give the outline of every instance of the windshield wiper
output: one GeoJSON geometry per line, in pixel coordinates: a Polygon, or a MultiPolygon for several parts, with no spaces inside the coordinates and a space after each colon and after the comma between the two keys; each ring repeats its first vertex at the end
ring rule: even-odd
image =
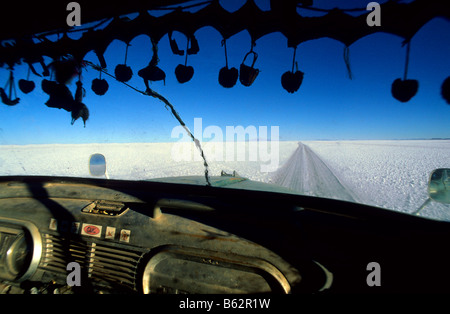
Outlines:
{"type": "MultiPolygon", "coordinates": [[[[170,108],[172,114],[189,135],[192,139],[199,151],[202,158],[205,169],[205,179],[208,186],[211,186],[209,175],[209,167],[200,142],[192,133],[181,118],[177,112],[174,107],[165,97],[154,91],[146,83],[146,91],[142,91],[130,85],[125,82],[119,80],[113,75],[109,73],[100,66],[94,64],[88,61],[83,61],[94,69],[103,73],[115,79],[119,82],[136,91],[144,95],[153,97],[158,99],[165,104],[166,109],[170,108]]],[[[158,63],[157,51],[157,47],[156,43],[152,40],[153,50],[154,54],[152,58],[154,66],[158,63]]]]}
{"type": "Polygon", "coordinates": [[[204,163],[205,171],[205,177],[207,184],[207,185],[211,186],[211,184],[209,178],[209,167],[205,157],[204,152],[198,139],[195,138],[195,137],[189,129],[176,111],[172,104],[164,97],[158,93],[149,88],[148,87],[144,95],[148,95],[156,98],[160,100],[165,103],[166,107],[170,107],[170,109],[173,115],[178,121],[180,124],[186,131],[192,139],[199,150],[204,163]]]}

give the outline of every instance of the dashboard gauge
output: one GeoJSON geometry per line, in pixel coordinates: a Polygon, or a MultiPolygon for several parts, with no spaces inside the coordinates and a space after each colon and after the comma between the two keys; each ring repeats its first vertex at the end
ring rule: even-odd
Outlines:
{"type": "Polygon", "coordinates": [[[18,277],[25,273],[28,268],[32,258],[33,249],[32,245],[32,241],[30,241],[24,233],[22,233],[17,235],[16,239],[12,243],[6,254],[6,264],[8,272],[13,276],[17,278],[18,277]]]}
{"type": "MultiPolygon", "coordinates": [[[[166,246],[165,248],[150,258],[145,268],[142,281],[144,294],[153,293],[190,293],[201,294],[206,293],[210,294],[239,293],[290,293],[291,287],[285,276],[272,264],[262,259],[251,257],[185,247],[166,246]]],[[[296,272],[299,281],[302,277],[296,272]]]]}
{"type": "Polygon", "coordinates": [[[41,257],[42,249],[42,242],[37,228],[32,223],[11,219],[4,218],[0,220],[0,280],[17,281],[21,281],[29,279],[36,271],[41,257]]]}

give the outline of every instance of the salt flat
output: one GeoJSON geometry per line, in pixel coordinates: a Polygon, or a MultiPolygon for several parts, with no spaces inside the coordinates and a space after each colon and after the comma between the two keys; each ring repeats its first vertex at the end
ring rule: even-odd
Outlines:
{"type": "MultiPolygon", "coordinates": [[[[326,163],[343,182],[346,186],[357,193],[360,199],[364,203],[405,212],[412,212],[423,204],[427,198],[427,186],[430,173],[437,168],[450,168],[450,140],[402,140],[400,141],[345,141],[323,142],[307,142],[308,146],[326,163]]],[[[450,206],[434,202],[422,211],[421,215],[443,219],[450,220],[450,206]]]]}
{"type": "MultiPolygon", "coordinates": [[[[412,212],[422,205],[427,198],[427,181],[432,170],[438,168],[450,168],[450,140],[402,140],[400,141],[302,141],[314,157],[313,163],[302,163],[302,157],[298,157],[298,164],[293,168],[310,177],[318,172],[314,169],[302,169],[306,167],[314,168],[317,162],[323,163],[338,180],[341,185],[351,192],[353,198],[359,202],[404,212],[412,212]]],[[[0,175],[48,175],[90,177],[88,166],[90,154],[101,153],[106,157],[109,177],[113,179],[123,179],[140,180],[174,176],[195,175],[203,176],[204,168],[198,152],[192,143],[132,143],[128,144],[59,144],[37,145],[4,145],[0,147],[0,175]]],[[[277,183],[277,177],[287,162],[296,163],[296,159],[292,157],[299,148],[299,142],[285,142],[267,143],[267,147],[247,141],[240,146],[246,153],[239,157],[236,144],[233,153],[227,156],[227,146],[214,143],[204,143],[203,147],[209,164],[211,175],[219,175],[222,170],[231,173],[234,169],[239,174],[252,180],[270,183],[277,183]],[[262,166],[273,165],[267,170],[262,166]]],[[[450,206],[433,202],[422,210],[420,215],[450,221],[450,206]]],[[[301,176],[291,175],[284,185],[295,190],[299,188],[299,180],[306,180],[301,176]]],[[[341,198],[338,195],[327,195],[326,191],[316,191],[310,187],[307,194],[325,197],[341,198]]]]}

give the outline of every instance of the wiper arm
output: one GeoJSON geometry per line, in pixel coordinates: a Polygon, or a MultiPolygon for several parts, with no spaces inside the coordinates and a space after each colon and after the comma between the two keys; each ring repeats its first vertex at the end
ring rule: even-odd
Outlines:
{"type": "Polygon", "coordinates": [[[170,109],[173,115],[178,121],[180,124],[186,131],[192,139],[199,150],[202,158],[204,162],[205,172],[205,177],[207,184],[207,185],[211,186],[211,184],[209,178],[209,167],[205,157],[204,152],[198,139],[195,138],[195,137],[189,129],[176,111],[172,104],[164,97],[158,93],[149,88],[148,87],[144,95],[148,95],[157,98],[163,102],[165,103],[165,108],[170,107],[170,109]]]}
{"type": "Polygon", "coordinates": [[[92,63],[93,62],[85,61],[84,62],[89,65],[94,69],[103,73],[115,79],[119,82],[136,91],[142,94],[147,96],[151,96],[160,100],[165,104],[166,110],[169,107],[172,114],[189,135],[192,139],[199,151],[204,163],[205,171],[205,179],[208,186],[211,186],[209,175],[209,166],[206,160],[203,149],[202,150],[201,143],[195,137],[186,125],[177,112],[174,107],[165,97],[154,91],[148,86],[145,92],[138,89],[130,85],[125,82],[120,81],[113,75],[109,73],[99,66],[92,63]]]}

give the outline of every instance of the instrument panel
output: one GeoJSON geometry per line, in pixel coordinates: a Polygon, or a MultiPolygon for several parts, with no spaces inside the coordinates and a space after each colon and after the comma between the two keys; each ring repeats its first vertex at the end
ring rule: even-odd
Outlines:
{"type": "Polygon", "coordinates": [[[84,185],[70,185],[48,184],[45,188],[45,197],[40,197],[26,185],[14,184],[0,190],[11,189],[14,197],[0,198],[0,280],[4,291],[23,293],[77,293],[265,293],[270,292],[287,293],[303,279],[300,272],[277,254],[259,244],[211,226],[182,216],[179,212],[207,213],[214,212],[215,208],[193,200],[157,197],[148,202],[119,192],[92,186],[83,197],[79,198],[81,192],[88,188],[84,185]],[[88,197],[96,194],[108,197],[100,199],[88,197]]]}
{"type": "Polygon", "coordinates": [[[449,223],[431,220],[355,203],[297,195],[159,182],[40,177],[0,178],[0,293],[101,293],[148,294],[161,293],[232,294],[265,293],[377,293],[448,291],[446,266],[450,260],[443,248],[450,237],[449,223]],[[381,278],[380,285],[370,285],[374,270],[369,265],[378,265],[381,278]]]}

